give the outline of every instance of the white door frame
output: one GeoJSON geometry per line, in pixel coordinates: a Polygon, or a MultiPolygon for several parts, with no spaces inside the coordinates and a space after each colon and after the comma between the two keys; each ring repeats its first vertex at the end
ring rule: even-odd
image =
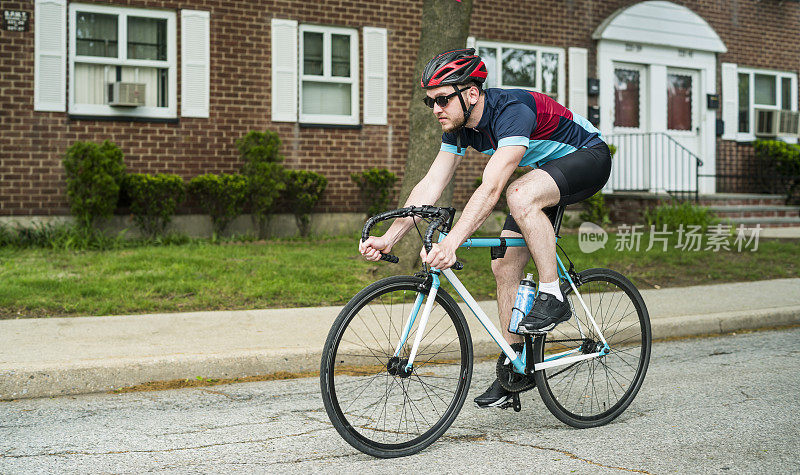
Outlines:
{"type": "MultiPolygon", "coordinates": [[[[714,52],[686,50],[673,47],[638,44],[604,39],[598,41],[597,54],[597,68],[600,85],[600,94],[598,100],[600,111],[600,129],[603,134],[612,134],[614,130],[614,63],[640,64],[646,67],[648,97],[646,103],[647,119],[644,123],[647,131],[658,132],[667,132],[666,111],[666,90],[667,68],[688,69],[699,71],[698,84],[698,112],[699,140],[698,155],[703,162],[698,173],[713,175],[715,171],[716,139],[715,131],[716,121],[716,112],[706,108],[706,94],[716,94],[716,56],[714,52]]],[[[715,192],[715,181],[713,177],[702,177],[699,181],[699,191],[704,194],[715,192]]]]}

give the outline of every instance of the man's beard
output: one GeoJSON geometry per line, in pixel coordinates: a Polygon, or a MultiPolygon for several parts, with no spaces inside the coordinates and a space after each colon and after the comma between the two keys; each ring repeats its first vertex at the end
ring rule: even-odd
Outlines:
{"type": "Polygon", "coordinates": [[[448,133],[452,132],[457,130],[463,126],[465,122],[463,116],[462,116],[459,123],[459,121],[452,121],[450,122],[448,127],[445,127],[444,123],[443,125],[442,123],[442,128],[443,132],[448,133]]]}

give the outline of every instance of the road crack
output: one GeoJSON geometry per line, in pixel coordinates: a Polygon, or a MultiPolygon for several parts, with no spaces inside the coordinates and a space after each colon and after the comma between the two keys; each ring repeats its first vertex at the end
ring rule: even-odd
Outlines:
{"type": "Polygon", "coordinates": [[[262,439],[206,444],[188,447],[179,447],[166,449],[152,450],[131,450],[98,452],[66,451],[36,454],[22,454],[16,455],[0,454],[0,458],[12,458],[17,459],[48,456],[66,456],[75,455],[96,456],[109,455],[132,454],[146,454],[167,453],[227,446],[236,445],[266,443],[276,440],[307,435],[331,429],[327,427],[323,427],[306,431],[301,433],[289,434],[266,438],[262,439]]]}
{"type": "Polygon", "coordinates": [[[613,469],[635,473],[640,473],[649,474],[652,473],[643,470],[607,465],[587,459],[581,457],[568,451],[560,449],[529,444],[526,444],[515,441],[511,441],[500,438],[498,441],[523,447],[535,448],[540,450],[556,452],[567,456],[575,460],[578,460],[593,465],[609,469],[613,469]]]}

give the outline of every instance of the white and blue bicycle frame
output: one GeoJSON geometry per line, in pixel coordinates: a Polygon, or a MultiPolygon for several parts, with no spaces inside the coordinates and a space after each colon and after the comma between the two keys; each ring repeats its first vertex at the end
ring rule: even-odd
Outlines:
{"type": "MultiPolygon", "coordinates": [[[[400,357],[400,352],[406,343],[412,327],[419,316],[418,327],[405,370],[410,372],[423,334],[433,307],[440,284],[439,273],[444,275],[510,361],[517,373],[526,374],[526,350],[519,354],[515,352],[451,269],[439,270],[432,268],[431,273],[432,282],[421,316],[419,312],[425,297],[422,292],[418,293],[411,312],[404,325],[402,334],[394,354],[395,357],[400,357]]],[[[599,357],[609,353],[610,348],[589,309],[585,303],[559,256],[556,255],[559,277],[568,282],[603,344],[600,350],[585,355],[580,347],[547,356],[543,362],[534,365],[533,372],[559,366],[572,364],[580,361],[599,357]]],[[[527,246],[523,238],[498,238],[470,238],[459,247],[471,248],[496,247],[503,244],[507,247],[522,247],[527,246]]],[[[586,338],[580,319],[576,319],[581,340],[586,338]]],[[[440,243],[446,234],[441,233],[439,237],[440,243]]]]}

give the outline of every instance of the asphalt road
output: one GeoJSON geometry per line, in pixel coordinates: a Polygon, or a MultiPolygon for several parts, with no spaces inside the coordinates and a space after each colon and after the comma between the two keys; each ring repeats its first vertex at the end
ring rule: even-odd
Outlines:
{"type": "Polygon", "coordinates": [[[0,402],[0,473],[65,472],[95,473],[168,472],[278,472],[285,473],[336,472],[344,473],[429,472],[505,473],[515,471],[595,473],[628,471],[642,473],[701,472],[783,473],[800,471],[800,328],[794,329],[655,343],[649,373],[633,405],[613,423],[600,429],[574,430],[557,421],[542,404],[535,390],[524,395],[522,412],[475,409],[470,400],[485,389],[493,378],[493,363],[478,363],[467,404],[447,434],[421,454],[401,459],[377,460],[354,450],[342,440],[329,423],[319,395],[317,378],[116,395],[107,394],[0,402]]]}

